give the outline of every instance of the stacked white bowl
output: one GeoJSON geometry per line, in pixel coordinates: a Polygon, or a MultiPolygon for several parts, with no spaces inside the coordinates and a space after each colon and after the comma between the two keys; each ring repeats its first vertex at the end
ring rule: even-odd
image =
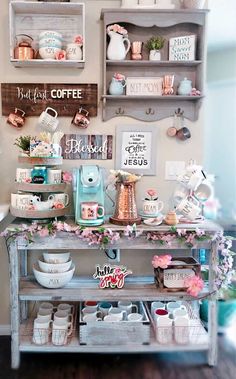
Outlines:
{"type": "Polygon", "coordinates": [[[70,253],[43,253],[43,261],[42,258],[38,260],[38,265],[33,265],[33,272],[36,279],[38,283],[44,287],[49,288],[60,288],[66,285],[72,278],[75,270],[75,266],[72,261],[70,257],[70,253]]]}
{"type": "Polygon", "coordinates": [[[62,46],[62,36],[59,32],[48,30],[44,31],[42,31],[39,35],[39,54],[42,59],[53,60],[55,59],[57,53],[61,50],[62,46]]]}

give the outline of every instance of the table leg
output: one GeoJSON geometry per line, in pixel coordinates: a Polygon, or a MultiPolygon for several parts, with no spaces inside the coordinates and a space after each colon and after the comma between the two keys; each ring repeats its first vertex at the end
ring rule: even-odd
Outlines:
{"type": "Polygon", "coordinates": [[[19,339],[19,280],[19,275],[18,256],[18,252],[16,242],[12,242],[8,250],[9,256],[10,266],[9,264],[10,272],[10,294],[11,316],[11,368],[16,369],[19,367],[20,363],[19,339]]]}
{"type": "MultiPolygon", "coordinates": [[[[20,253],[20,272],[22,277],[26,277],[28,273],[27,266],[27,250],[21,250],[20,253]]],[[[28,302],[26,301],[21,301],[20,304],[20,308],[21,312],[20,313],[22,320],[26,320],[28,316],[28,302]]]]}
{"type": "MultiPolygon", "coordinates": [[[[217,364],[218,347],[217,334],[217,304],[216,295],[211,295],[208,299],[208,326],[209,340],[208,363],[211,366],[216,366],[217,364]]],[[[211,243],[211,247],[209,261],[209,291],[213,293],[216,289],[215,284],[215,270],[217,266],[218,260],[218,244],[215,240],[211,243]]]]}

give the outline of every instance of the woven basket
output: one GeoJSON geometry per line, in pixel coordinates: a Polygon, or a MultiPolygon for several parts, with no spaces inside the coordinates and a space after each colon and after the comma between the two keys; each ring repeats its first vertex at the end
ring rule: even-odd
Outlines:
{"type": "Polygon", "coordinates": [[[156,287],[161,291],[166,292],[186,291],[186,287],[183,286],[184,279],[192,275],[196,275],[200,276],[201,272],[201,267],[199,263],[192,257],[176,257],[171,260],[173,261],[181,261],[185,263],[181,264],[170,264],[167,269],[163,269],[159,267],[154,269],[154,275],[156,287]]]}
{"type": "Polygon", "coordinates": [[[183,4],[184,8],[193,9],[202,9],[204,6],[205,0],[183,0],[183,4]]]}

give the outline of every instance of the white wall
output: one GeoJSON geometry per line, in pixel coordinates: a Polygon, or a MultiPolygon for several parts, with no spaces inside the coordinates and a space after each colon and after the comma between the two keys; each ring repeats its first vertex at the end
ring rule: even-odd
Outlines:
{"type": "MultiPolygon", "coordinates": [[[[102,59],[102,41],[100,16],[101,8],[119,7],[120,1],[86,1],[86,40],[87,60],[84,70],[70,69],[26,68],[17,69],[12,66],[9,61],[8,5],[8,0],[2,0],[0,4],[0,45],[1,49],[0,82],[16,83],[33,82],[49,83],[53,82],[70,83],[98,83],[99,93],[99,100],[102,93],[102,69],[101,65],[102,59]]],[[[187,162],[191,159],[196,159],[198,163],[202,163],[203,157],[203,140],[204,114],[202,105],[198,121],[194,123],[186,120],[186,125],[191,131],[192,137],[189,141],[182,142],[167,137],[166,131],[172,124],[172,118],[153,123],[158,130],[156,144],[157,171],[155,176],[143,177],[137,186],[137,197],[139,207],[145,190],[149,187],[155,187],[159,193],[159,198],[165,202],[165,210],[169,210],[169,202],[175,183],[164,181],[165,165],[165,160],[183,160],[187,162]]],[[[10,202],[10,193],[13,191],[18,152],[17,148],[13,145],[16,138],[19,134],[34,134],[37,118],[29,117],[21,133],[6,123],[6,118],[0,116],[0,145],[2,152],[0,160],[1,170],[0,203],[10,202]]],[[[8,264],[6,252],[1,248],[0,263],[0,279],[1,283],[0,300],[0,324],[7,324],[9,320],[8,279],[8,264]]],[[[101,102],[99,101],[99,107],[98,118],[91,118],[91,123],[85,134],[89,133],[94,134],[98,133],[115,134],[115,128],[123,124],[144,124],[129,118],[117,118],[103,123],[101,116],[101,102]]],[[[137,265],[137,272],[151,270],[150,260],[144,253],[139,255],[140,260],[135,259],[135,253],[127,257],[127,262],[137,265]]],[[[60,119],[61,127],[65,133],[69,131],[71,118],[60,119]]],[[[108,168],[113,168],[115,160],[110,161],[92,161],[108,168]]],[[[82,162],[64,161],[63,169],[68,169],[82,162]]],[[[89,267],[92,256],[83,257],[84,267],[89,267]]],[[[74,133],[79,131],[74,127],[74,133]]]]}

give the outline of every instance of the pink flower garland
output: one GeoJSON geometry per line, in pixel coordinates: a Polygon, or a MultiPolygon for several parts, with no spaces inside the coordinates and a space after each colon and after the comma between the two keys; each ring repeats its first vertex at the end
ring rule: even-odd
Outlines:
{"type": "Polygon", "coordinates": [[[195,275],[196,276],[190,276],[186,278],[184,282],[184,286],[187,287],[187,292],[190,296],[197,297],[198,295],[202,290],[204,286],[204,282],[199,276],[195,275]]]}

